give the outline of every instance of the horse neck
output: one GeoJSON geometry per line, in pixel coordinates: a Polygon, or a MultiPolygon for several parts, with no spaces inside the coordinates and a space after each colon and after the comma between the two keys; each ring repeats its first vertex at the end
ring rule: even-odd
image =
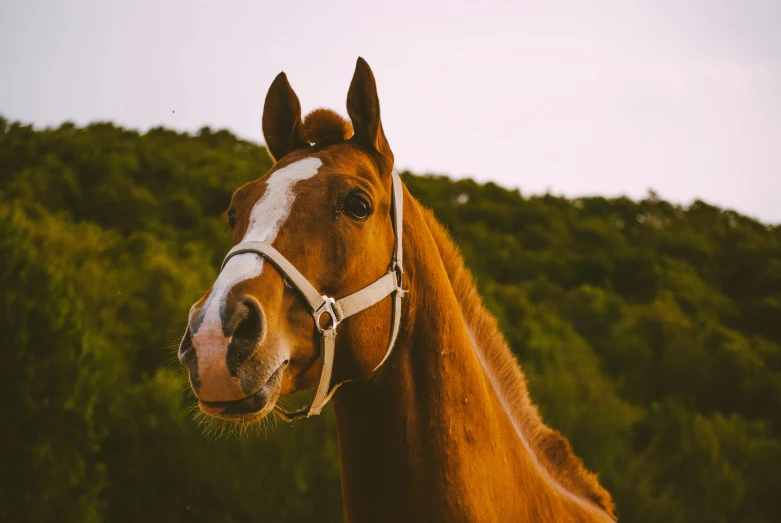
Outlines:
{"type": "Polygon", "coordinates": [[[410,291],[405,298],[403,335],[386,364],[371,379],[345,385],[335,397],[345,514],[348,521],[501,521],[514,514],[516,520],[567,520],[568,505],[578,504],[562,496],[550,483],[504,406],[475,348],[437,247],[417,204],[408,194],[405,200],[405,228],[406,284],[410,291]]]}

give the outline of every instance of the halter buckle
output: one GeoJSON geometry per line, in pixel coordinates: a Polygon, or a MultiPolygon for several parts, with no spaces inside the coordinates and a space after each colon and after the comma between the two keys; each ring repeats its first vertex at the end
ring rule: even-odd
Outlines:
{"type": "Polygon", "coordinates": [[[402,265],[396,260],[394,260],[391,266],[391,272],[395,273],[396,279],[395,284],[397,289],[394,291],[401,293],[402,297],[408,291],[403,288],[403,275],[404,271],[402,265]]]}
{"type": "Polygon", "coordinates": [[[331,329],[335,330],[340,321],[334,309],[336,302],[334,298],[323,295],[322,297],[324,301],[313,314],[315,324],[320,333],[322,333],[327,329],[331,329]],[[326,312],[330,317],[331,321],[327,328],[323,328],[320,323],[320,318],[326,312]]]}

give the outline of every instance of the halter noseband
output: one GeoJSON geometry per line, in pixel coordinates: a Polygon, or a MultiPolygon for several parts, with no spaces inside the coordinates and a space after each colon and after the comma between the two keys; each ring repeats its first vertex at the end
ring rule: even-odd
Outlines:
{"type": "Polygon", "coordinates": [[[403,193],[401,180],[395,169],[392,173],[392,205],[394,240],[394,251],[389,271],[383,276],[363,289],[338,300],[321,294],[315,288],[284,256],[268,243],[257,241],[242,242],[236,245],[228,252],[221,266],[222,271],[230,257],[245,253],[255,253],[270,261],[283,276],[295,286],[308,303],[316,327],[321,334],[321,352],[323,359],[323,365],[317,390],[311,404],[289,412],[275,405],[275,412],[287,422],[299,417],[318,415],[342,382],[330,387],[335,351],[336,327],[345,319],[372,306],[393,293],[392,330],[387,350],[382,360],[371,372],[378,370],[390,356],[399,333],[401,316],[401,300],[406,291],[402,289],[402,265],[403,193]],[[320,317],[327,313],[331,320],[325,328],[320,324],[320,317]]]}

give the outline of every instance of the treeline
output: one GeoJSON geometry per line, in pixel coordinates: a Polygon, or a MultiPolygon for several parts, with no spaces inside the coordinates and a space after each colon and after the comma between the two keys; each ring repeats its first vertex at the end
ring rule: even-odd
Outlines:
{"type": "MultiPolygon", "coordinates": [[[[264,148],[204,127],[195,137],[159,128],[142,134],[104,123],[78,128],[70,124],[42,131],[0,119],[0,421],[0,521],[341,521],[341,505],[334,422],[331,415],[265,429],[266,437],[208,438],[193,417],[194,401],[175,356],[189,307],[210,285],[231,240],[223,214],[234,188],[264,173],[271,165],[264,148]]],[[[575,449],[615,497],[621,520],[635,522],[781,522],[781,361],[781,230],[698,201],[683,209],[650,195],[644,200],[525,196],[495,185],[403,174],[407,187],[448,226],[476,276],[488,308],[495,313],[529,380],[531,391],[547,422],[568,436],[575,449]]]]}

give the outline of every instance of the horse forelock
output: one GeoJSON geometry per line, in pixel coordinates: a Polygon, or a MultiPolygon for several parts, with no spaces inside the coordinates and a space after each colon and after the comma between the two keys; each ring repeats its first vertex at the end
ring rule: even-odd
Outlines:
{"type": "Polygon", "coordinates": [[[302,136],[304,140],[311,144],[319,145],[335,143],[345,141],[352,137],[353,133],[353,128],[351,123],[335,112],[328,109],[320,108],[311,112],[303,119],[302,132],[302,136]]]}

